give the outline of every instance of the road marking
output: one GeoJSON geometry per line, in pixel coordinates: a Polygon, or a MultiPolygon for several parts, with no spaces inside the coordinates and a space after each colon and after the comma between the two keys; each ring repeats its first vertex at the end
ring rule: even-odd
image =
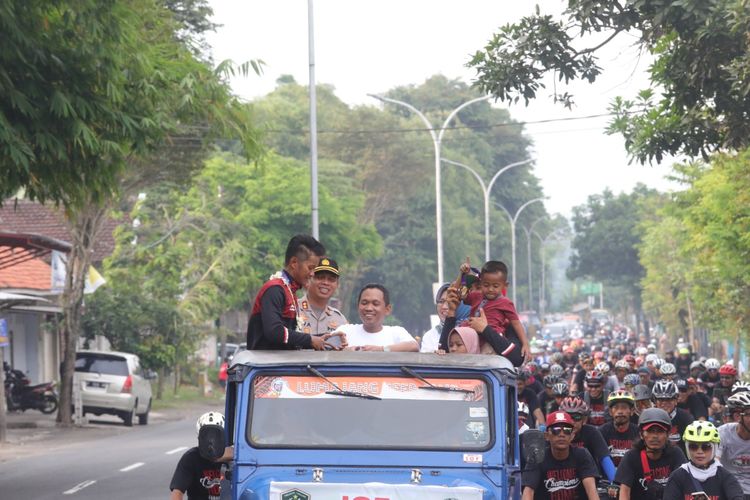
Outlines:
{"type": "Polygon", "coordinates": [[[73,494],[83,489],[96,483],[96,481],[94,480],[88,480],[80,483],[72,488],[68,490],[63,492],[64,495],[68,495],[73,494]]]}
{"type": "Polygon", "coordinates": [[[144,465],[144,463],[143,462],[139,462],[128,466],[121,469],[119,470],[122,472],[126,472],[135,469],[144,465]]]}
{"type": "Polygon", "coordinates": [[[188,449],[188,447],[184,446],[183,447],[179,447],[172,450],[166,452],[165,454],[169,455],[177,453],[184,450],[188,449]]]}

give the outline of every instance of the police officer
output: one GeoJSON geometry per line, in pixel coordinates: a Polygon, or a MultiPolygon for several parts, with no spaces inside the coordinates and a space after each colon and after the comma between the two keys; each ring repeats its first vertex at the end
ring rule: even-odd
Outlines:
{"type": "MultiPolygon", "coordinates": [[[[341,326],[348,323],[344,315],[337,309],[329,304],[332,297],[338,289],[340,272],[336,261],[327,257],[323,257],[313,271],[313,275],[307,287],[305,295],[300,299],[300,316],[302,327],[302,332],[318,336],[333,333],[341,326]]],[[[336,338],[330,338],[329,343],[339,345],[336,338]]]]}

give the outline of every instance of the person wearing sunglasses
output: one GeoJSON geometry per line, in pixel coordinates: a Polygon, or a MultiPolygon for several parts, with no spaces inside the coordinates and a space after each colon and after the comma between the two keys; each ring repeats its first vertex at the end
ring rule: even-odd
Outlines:
{"type": "Polygon", "coordinates": [[[726,364],[720,367],[719,374],[720,381],[718,385],[714,387],[713,394],[712,393],[713,398],[718,404],[722,406],[726,405],[726,401],[732,393],[732,387],[736,381],[737,373],[737,369],[733,366],[729,364],[726,364]]]}
{"type": "Polygon", "coordinates": [[[671,418],[665,410],[658,408],[649,408],[642,411],[639,418],[639,439],[620,461],[615,477],[615,481],[619,486],[619,500],[661,500],[667,482],[672,472],[687,461],[681,449],[671,444],[668,438],[668,433],[672,426],[671,418]]]}
{"type": "Polygon", "coordinates": [[[719,427],[720,445],[717,451],[717,457],[728,471],[736,476],[744,492],[745,500],[750,500],[750,392],[738,392],[727,399],[727,407],[737,420],[719,427]]]}
{"type": "Polygon", "coordinates": [[[567,413],[560,411],[551,413],[547,416],[545,438],[548,444],[543,461],[524,471],[522,476],[523,500],[547,500],[553,498],[579,498],[591,500],[599,500],[595,482],[598,477],[598,472],[590,453],[584,448],[575,448],[570,446],[573,434],[573,421],[567,413]]]}
{"type": "Polygon", "coordinates": [[[587,449],[591,453],[600,472],[604,477],[611,482],[614,478],[615,474],[615,467],[610,455],[609,449],[604,438],[596,427],[587,423],[587,419],[589,412],[589,408],[586,402],[577,397],[568,397],[563,400],[560,406],[561,410],[569,414],[573,422],[574,428],[573,438],[571,442],[571,446],[587,449]]]}
{"type": "Polygon", "coordinates": [[[670,475],[663,496],[665,500],[689,498],[706,498],[716,500],[743,500],[743,491],[736,477],[719,463],[716,459],[717,450],[720,440],[719,432],[712,423],[696,420],[686,428],[683,439],[687,446],[689,461],[678,468],[670,475]]]}

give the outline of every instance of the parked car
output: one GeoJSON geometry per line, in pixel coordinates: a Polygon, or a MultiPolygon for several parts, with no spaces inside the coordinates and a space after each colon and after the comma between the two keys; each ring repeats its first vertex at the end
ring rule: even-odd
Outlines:
{"type": "Polygon", "coordinates": [[[129,353],[102,351],[78,351],[76,355],[74,382],[80,389],[84,414],[91,413],[95,415],[112,414],[122,418],[126,426],[132,426],[136,416],[140,425],[147,425],[152,401],[152,393],[150,381],[154,375],[144,373],[137,356],[129,353]]]}

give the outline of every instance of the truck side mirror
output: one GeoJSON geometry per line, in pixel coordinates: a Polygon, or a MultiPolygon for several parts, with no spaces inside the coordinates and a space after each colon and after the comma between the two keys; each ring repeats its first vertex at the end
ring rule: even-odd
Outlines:
{"type": "Polygon", "coordinates": [[[529,429],[520,436],[521,454],[527,468],[539,464],[544,460],[546,443],[545,442],[544,433],[535,429],[529,429]]]}

